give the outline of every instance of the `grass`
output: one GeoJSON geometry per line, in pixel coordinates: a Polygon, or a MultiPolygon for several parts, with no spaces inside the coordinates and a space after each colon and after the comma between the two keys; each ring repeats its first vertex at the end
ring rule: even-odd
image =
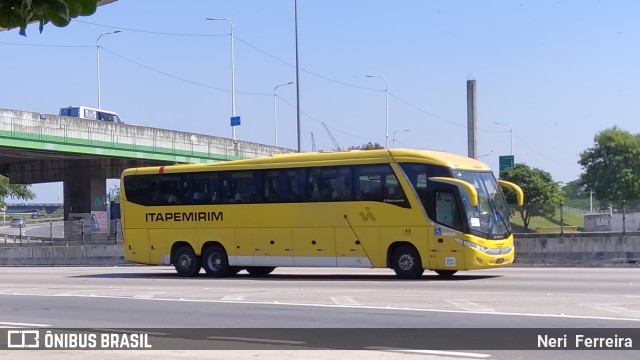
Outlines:
{"type": "MultiPolygon", "coordinates": [[[[510,219],[515,232],[547,232],[560,233],[560,209],[558,209],[553,217],[532,217],[529,223],[529,228],[525,230],[519,213],[514,214],[510,219]],[[535,230],[538,228],[543,228],[546,227],[558,227],[556,228],[535,230]]],[[[563,226],[575,226],[578,231],[582,231],[584,227],[584,218],[583,214],[565,213],[563,215],[563,226]]],[[[565,232],[570,232],[570,229],[564,229],[565,232]]]]}

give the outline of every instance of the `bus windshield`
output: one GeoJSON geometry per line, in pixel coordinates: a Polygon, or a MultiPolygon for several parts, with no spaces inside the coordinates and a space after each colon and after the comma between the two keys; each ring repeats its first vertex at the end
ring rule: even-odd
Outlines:
{"type": "Polygon", "coordinates": [[[478,196],[478,206],[471,206],[468,198],[466,192],[462,192],[465,199],[465,208],[469,224],[469,228],[473,231],[478,231],[488,236],[488,238],[502,238],[508,236],[511,232],[511,228],[509,218],[509,211],[503,194],[492,172],[478,172],[454,170],[453,174],[455,178],[465,181],[473,185],[477,192],[478,196]]]}

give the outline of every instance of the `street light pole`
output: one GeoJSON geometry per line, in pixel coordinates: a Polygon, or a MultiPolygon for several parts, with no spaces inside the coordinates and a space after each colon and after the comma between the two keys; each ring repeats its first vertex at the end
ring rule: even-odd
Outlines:
{"type": "Polygon", "coordinates": [[[278,146],[278,131],[277,110],[277,90],[279,87],[288,85],[293,84],[293,82],[290,82],[286,83],[280,84],[274,87],[274,116],[275,136],[275,146],[278,146]]]}
{"type": "Polygon", "coordinates": [[[389,129],[388,108],[389,110],[388,103],[388,82],[386,77],[381,75],[366,75],[366,77],[373,78],[382,78],[385,82],[385,90],[384,88],[386,100],[385,124],[385,148],[387,149],[389,148],[388,141],[389,133],[389,129]]]}
{"type": "Polygon", "coordinates": [[[494,122],[494,124],[499,125],[505,126],[509,126],[510,136],[510,155],[513,155],[513,129],[511,125],[506,123],[494,122]]]}
{"type": "Polygon", "coordinates": [[[115,34],[121,32],[120,30],[116,30],[111,32],[103,33],[99,35],[96,41],[97,57],[97,79],[98,101],[98,109],[101,109],[101,87],[100,66],[100,50],[99,41],[102,36],[111,34],[115,34]]]}
{"type": "MultiPolygon", "coordinates": [[[[233,23],[227,18],[207,18],[207,20],[214,21],[220,21],[218,20],[226,21],[230,25],[231,47],[231,108],[232,106],[231,112],[231,116],[234,117],[236,116],[235,95],[235,68],[234,45],[234,32],[233,23]]],[[[236,133],[235,126],[232,126],[232,138],[235,143],[236,140],[236,133]]]]}
{"type": "Polygon", "coordinates": [[[300,89],[299,66],[299,61],[298,38],[298,9],[297,0],[294,0],[294,22],[295,44],[295,59],[296,77],[295,81],[296,85],[296,101],[297,135],[297,151],[299,154],[302,150],[301,129],[301,120],[300,97],[300,89]]]}
{"type": "Polygon", "coordinates": [[[396,130],[393,132],[392,141],[392,147],[395,148],[395,139],[396,133],[401,132],[407,132],[412,131],[409,129],[404,129],[400,130],[396,130]]]}

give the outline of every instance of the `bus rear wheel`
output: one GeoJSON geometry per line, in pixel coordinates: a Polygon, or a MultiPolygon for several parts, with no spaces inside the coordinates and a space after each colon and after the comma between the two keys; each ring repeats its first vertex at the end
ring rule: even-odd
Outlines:
{"type": "Polygon", "coordinates": [[[227,254],[225,250],[221,246],[217,245],[211,245],[206,248],[203,252],[202,259],[202,265],[206,272],[209,277],[221,277],[225,276],[229,274],[229,267],[227,254]]]}
{"type": "Polygon", "coordinates": [[[447,278],[452,277],[456,272],[457,274],[457,270],[434,270],[439,276],[447,278]]]}
{"type": "Polygon", "coordinates": [[[196,276],[199,272],[201,267],[199,259],[194,250],[189,246],[180,246],[175,252],[173,256],[173,263],[178,275],[182,277],[191,277],[196,276]]]}
{"type": "Polygon", "coordinates": [[[265,276],[269,274],[275,270],[275,267],[270,267],[258,266],[256,267],[247,267],[246,269],[249,274],[255,277],[261,277],[265,276]]]}
{"type": "Polygon", "coordinates": [[[399,278],[406,279],[416,279],[422,276],[424,270],[422,267],[420,256],[416,249],[410,245],[401,245],[393,253],[391,266],[399,278]]]}

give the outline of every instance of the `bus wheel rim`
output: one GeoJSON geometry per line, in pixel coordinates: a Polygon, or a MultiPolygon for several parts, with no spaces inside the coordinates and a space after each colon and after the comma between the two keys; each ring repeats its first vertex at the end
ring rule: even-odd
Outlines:
{"type": "Polygon", "coordinates": [[[181,255],[179,259],[179,263],[181,268],[185,269],[189,268],[191,264],[191,260],[189,256],[187,255],[181,255]]]}
{"type": "Polygon", "coordinates": [[[399,259],[399,267],[404,271],[410,271],[414,266],[414,261],[413,257],[407,254],[403,254],[399,259]]]}
{"type": "Polygon", "coordinates": [[[208,267],[213,270],[219,270],[222,262],[220,256],[216,254],[211,254],[207,260],[208,264],[208,267]]]}

